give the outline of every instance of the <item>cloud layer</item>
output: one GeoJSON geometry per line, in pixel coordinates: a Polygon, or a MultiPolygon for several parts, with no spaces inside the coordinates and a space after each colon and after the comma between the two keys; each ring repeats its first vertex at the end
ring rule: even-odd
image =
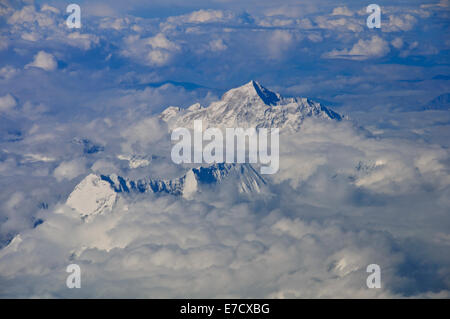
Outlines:
{"type": "Polygon", "coordinates": [[[382,5],[382,29],[372,31],[365,26],[367,14],[359,1],[348,1],[339,6],[324,0],[299,3],[288,1],[282,5],[268,1],[203,3],[189,4],[183,1],[169,8],[162,2],[147,3],[132,1],[80,1],[83,28],[74,31],[65,26],[65,6],[59,2],[0,4],[0,210],[0,297],[270,297],[450,297],[450,260],[447,253],[450,243],[449,115],[445,108],[415,112],[437,96],[449,93],[447,55],[450,43],[444,36],[448,23],[448,0],[423,5],[417,1],[382,5]],[[340,123],[306,120],[298,134],[280,136],[280,172],[269,179],[270,196],[250,198],[242,197],[231,180],[187,199],[169,195],[119,195],[112,210],[85,223],[65,202],[76,185],[89,174],[116,174],[132,178],[177,178],[187,170],[170,162],[170,134],[157,115],[168,106],[187,107],[198,101],[202,106],[216,100],[228,89],[255,79],[271,89],[289,95],[311,97],[352,118],[340,123]],[[66,288],[66,266],[74,262],[82,266],[82,289],[66,288]],[[382,269],[382,289],[366,288],[366,266],[376,262],[382,269]]]}

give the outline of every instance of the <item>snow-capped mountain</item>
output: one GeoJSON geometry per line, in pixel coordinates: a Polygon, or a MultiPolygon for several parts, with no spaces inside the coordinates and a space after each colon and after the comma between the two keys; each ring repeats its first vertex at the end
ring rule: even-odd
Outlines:
{"type": "Polygon", "coordinates": [[[118,193],[125,192],[137,192],[144,193],[148,192],[157,193],[166,193],[174,195],[182,195],[187,198],[189,194],[198,190],[201,184],[214,184],[222,182],[225,178],[234,176],[239,178],[238,188],[240,192],[249,194],[254,193],[259,193],[266,182],[250,164],[236,164],[220,163],[207,166],[201,166],[197,168],[190,169],[186,174],[181,177],[174,179],[155,179],[149,178],[132,180],[115,175],[100,175],[102,180],[108,182],[113,190],[118,193]]]}
{"type": "MultiPolygon", "coordinates": [[[[194,120],[203,120],[205,127],[235,127],[278,128],[288,131],[297,131],[306,117],[322,118],[326,120],[342,120],[341,115],[318,103],[305,98],[286,98],[265,88],[255,81],[251,81],[245,85],[227,91],[220,100],[212,103],[206,108],[197,103],[186,109],[175,107],[169,107],[160,114],[160,118],[168,124],[169,128],[182,127],[192,128],[194,120]]],[[[213,184],[219,184],[229,178],[235,177],[234,181],[239,192],[245,194],[256,194],[261,192],[267,183],[250,164],[237,164],[219,163],[211,165],[190,169],[183,176],[173,179],[142,178],[134,180],[114,174],[108,175],[100,175],[90,174],[78,184],[67,200],[67,204],[89,220],[90,217],[111,210],[120,193],[144,193],[169,194],[190,199],[204,187],[213,184]]],[[[150,159],[143,157],[136,158],[119,156],[119,159],[128,160],[130,168],[142,167],[150,164],[150,159]]]]}
{"type": "Polygon", "coordinates": [[[66,202],[66,205],[76,210],[80,214],[82,218],[88,221],[94,216],[106,212],[111,211],[117,199],[117,194],[110,186],[110,185],[99,176],[94,174],[89,174],[78,184],[69,196],[66,202]]]}
{"type": "Polygon", "coordinates": [[[286,98],[265,88],[256,81],[252,81],[240,87],[232,89],[226,92],[220,100],[212,103],[207,107],[203,107],[198,103],[194,104],[187,109],[183,109],[173,106],[169,107],[160,114],[160,119],[168,123],[170,129],[181,127],[192,128],[194,120],[203,120],[205,127],[241,127],[246,128],[251,127],[278,128],[290,131],[297,131],[300,127],[305,118],[312,117],[333,120],[341,120],[342,116],[317,102],[312,101],[306,98],[295,97],[291,98],[286,98]]]}
{"type": "Polygon", "coordinates": [[[224,181],[228,178],[236,178],[239,192],[247,195],[260,193],[267,183],[250,164],[236,164],[221,163],[203,167],[195,168],[188,170],[186,174],[176,179],[157,179],[147,178],[135,180],[128,179],[117,175],[99,175],[91,174],[84,178],[75,188],[68,198],[66,204],[77,211],[84,218],[88,221],[94,216],[111,210],[117,199],[118,193],[142,193],[169,194],[178,196],[182,196],[186,199],[190,199],[199,191],[204,187],[213,184],[218,184],[224,181]]]}

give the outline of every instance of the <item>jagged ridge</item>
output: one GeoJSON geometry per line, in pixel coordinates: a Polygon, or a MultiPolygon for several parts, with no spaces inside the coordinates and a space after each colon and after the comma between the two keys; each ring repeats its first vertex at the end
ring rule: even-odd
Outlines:
{"type": "Polygon", "coordinates": [[[132,180],[116,175],[100,175],[90,174],[81,181],[67,199],[66,204],[77,211],[87,222],[94,216],[111,210],[117,199],[118,193],[146,193],[150,192],[155,194],[164,193],[191,199],[194,194],[202,187],[200,185],[217,184],[229,177],[233,176],[237,177],[238,183],[237,187],[240,193],[249,194],[260,193],[267,183],[250,164],[236,164],[221,163],[211,165],[207,167],[201,167],[190,169],[184,176],[174,179],[156,179],[148,178],[144,179],[132,180]]]}
{"type": "Polygon", "coordinates": [[[286,98],[265,88],[256,81],[252,81],[240,87],[227,91],[219,101],[213,102],[207,107],[202,107],[198,102],[186,109],[172,106],[163,111],[160,115],[160,119],[168,123],[170,129],[177,127],[183,127],[192,128],[193,120],[203,120],[205,127],[254,127],[258,128],[262,127],[267,128],[275,127],[289,131],[298,131],[305,118],[312,117],[338,121],[342,119],[341,115],[326,107],[317,102],[304,98],[295,97],[291,98],[286,98]]]}
{"type": "MultiPolygon", "coordinates": [[[[259,192],[262,185],[266,185],[266,181],[262,178],[250,164],[219,163],[204,167],[200,167],[191,169],[196,181],[201,184],[213,184],[218,183],[231,174],[236,174],[240,179],[240,192],[246,193],[259,192]]],[[[132,180],[115,175],[100,175],[102,180],[108,182],[114,191],[118,193],[125,192],[138,192],[143,193],[147,192],[160,193],[166,193],[174,195],[182,195],[188,174],[188,173],[179,178],[166,180],[162,179],[143,178],[145,179],[132,180]]]]}

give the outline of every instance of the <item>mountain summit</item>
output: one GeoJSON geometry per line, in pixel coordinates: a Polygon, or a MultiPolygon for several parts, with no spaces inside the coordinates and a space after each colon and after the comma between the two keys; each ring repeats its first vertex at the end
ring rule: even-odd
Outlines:
{"type": "Polygon", "coordinates": [[[212,102],[208,107],[204,107],[197,103],[186,109],[182,109],[178,107],[169,107],[160,114],[160,118],[164,121],[168,123],[170,129],[178,127],[183,127],[192,128],[194,120],[203,120],[205,127],[241,127],[246,128],[251,127],[278,128],[290,131],[298,131],[304,119],[309,117],[320,118],[331,120],[342,120],[341,115],[315,101],[300,97],[284,98],[278,93],[272,92],[257,82],[253,80],[244,85],[230,90],[225,93],[219,101],[212,102]]]}
{"type": "Polygon", "coordinates": [[[223,95],[222,100],[225,101],[229,101],[238,100],[244,103],[246,102],[253,101],[260,99],[267,105],[274,105],[281,100],[281,96],[277,93],[275,93],[265,88],[256,81],[253,80],[240,87],[232,89],[228,91],[223,95]]]}

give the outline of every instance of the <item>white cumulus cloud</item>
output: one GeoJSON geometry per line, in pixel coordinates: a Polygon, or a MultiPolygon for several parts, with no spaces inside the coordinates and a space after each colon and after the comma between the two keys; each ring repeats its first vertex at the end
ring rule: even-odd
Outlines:
{"type": "Polygon", "coordinates": [[[59,181],[61,181],[65,179],[70,180],[84,173],[85,171],[85,166],[82,160],[75,159],[75,160],[68,161],[60,163],[55,169],[53,173],[54,177],[59,181]]]}
{"type": "Polygon", "coordinates": [[[0,112],[4,112],[9,111],[14,108],[17,104],[17,103],[15,99],[11,94],[8,94],[4,96],[0,96],[0,112]]]}
{"type": "Polygon", "coordinates": [[[34,56],[34,60],[30,63],[25,66],[25,68],[33,67],[40,68],[47,71],[52,71],[56,69],[57,67],[57,62],[54,56],[51,54],[44,51],[40,51],[34,56]]]}
{"type": "Polygon", "coordinates": [[[346,49],[340,50],[335,49],[325,54],[324,57],[329,58],[337,58],[359,60],[364,60],[372,58],[379,58],[384,56],[390,52],[389,43],[382,38],[378,36],[373,36],[371,39],[367,40],[360,39],[350,50],[346,49]]]}
{"type": "Polygon", "coordinates": [[[347,16],[351,16],[354,14],[345,6],[341,6],[343,7],[338,7],[334,8],[331,15],[338,15],[347,16]]]}

